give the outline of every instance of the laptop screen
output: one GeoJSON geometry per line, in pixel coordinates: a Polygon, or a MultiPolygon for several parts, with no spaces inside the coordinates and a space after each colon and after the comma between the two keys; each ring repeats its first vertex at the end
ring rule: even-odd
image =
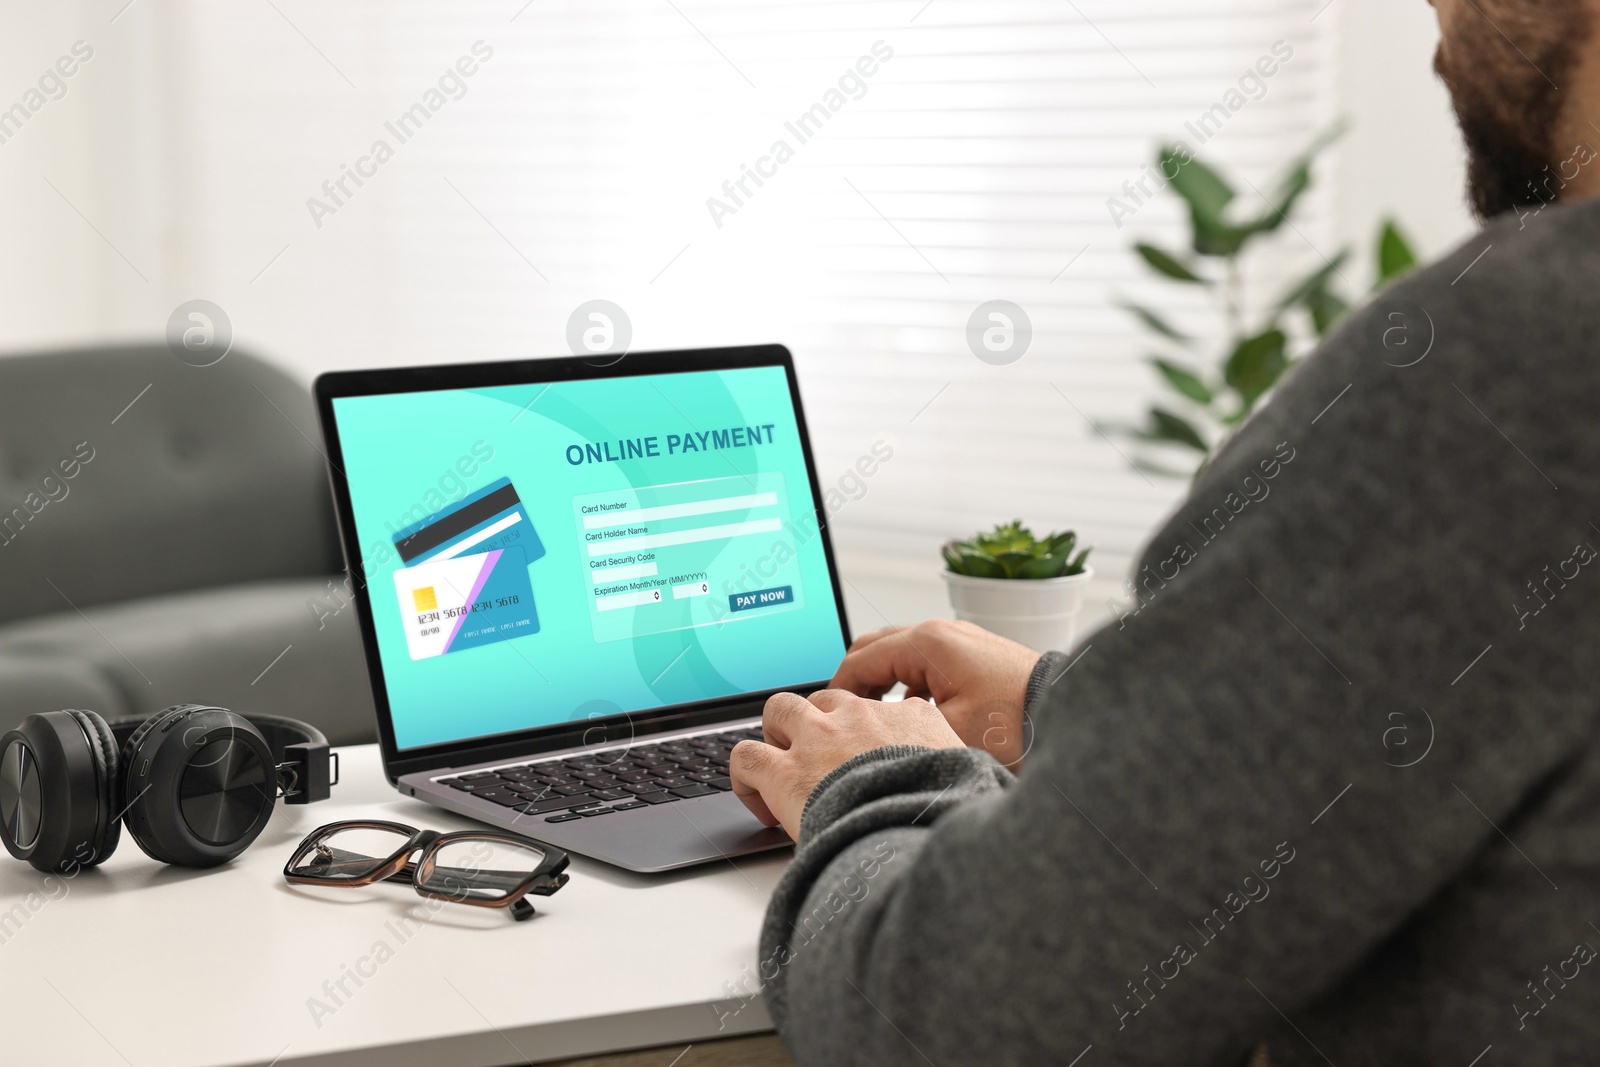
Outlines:
{"type": "Polygon", "coordinates": [[[415,748],[814,682],[831,676],[845,650],[841,623],[786,371],[781,365],[334,398],[332,404],[397,748],[415,748]]]}

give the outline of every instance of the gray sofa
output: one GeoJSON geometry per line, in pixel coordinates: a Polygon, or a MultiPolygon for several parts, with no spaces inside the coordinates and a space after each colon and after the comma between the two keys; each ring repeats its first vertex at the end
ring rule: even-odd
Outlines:
{"type": "Polygon", "coordinates": [[[194,368],[159,345],[46,352],[0,359],[0,731],[32,712],[69,707],[92,709],[108,716],[147,715],[176,702],[206,702],[247,712],[289,715],[312,722],[341,745],[375,739],[375,720],[355,614],[344,580],[315,413],[307,390],[277,368],[237,349],[213,366],[194,368]]]}

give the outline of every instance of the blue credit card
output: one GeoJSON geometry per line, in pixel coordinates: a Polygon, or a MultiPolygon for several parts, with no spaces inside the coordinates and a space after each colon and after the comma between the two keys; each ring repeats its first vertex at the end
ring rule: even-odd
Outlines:
{"type": "Polygon", "coordinates": [[[430,560],[516,547],[521,549],[528,563],[536,561],[546,552],[510,479],[501,478],[422,520],[395,533],[393,539],[400,558],[408,566],[430,560]]]}
{"type": "Polygon", "coordinates": [[[525,553],[519,546],[433,559],[394,571],[397,600],[411,658],[415,661],[537,633],[540,626],[533,598],[525,553]]]}

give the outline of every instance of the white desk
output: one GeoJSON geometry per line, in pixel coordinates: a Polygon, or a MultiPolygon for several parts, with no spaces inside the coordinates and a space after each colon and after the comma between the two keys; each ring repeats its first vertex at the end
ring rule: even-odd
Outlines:
{"type": "Polygon", "coordinates": [[[125,835],[116,854],[100,869],[45,889],[45,875],[0,854],[0,997],[4,1064],[113,1065],[117,1067],[192,1067],[228,1064],[467,1067],[517,1064],[769,1030],[772,1024],[758,997],[719,1027],[719,1013],[739,1006],[728,991],[754,972],[759,926],[768,897],[791,853],[782,851],[665,875],[637,876],[574,856],[569,884],[550,898],[530,897],[540,914],[519,924],[497,911],[446,904],[403,941],[392,924],[425,899],[398,884],[343,891],[287,887],[280,872],[295,844],[316,825],[347,818],[382,818],[445,830],[475,825],[397,794],[383,780],[375,745],[341,750],[343,780],[327,803],[280,809],[255,845],[231,865],[203,873],[170,868],[147,859],[125,835]],[[338,1006],[323,987],[343,977],[350,995],[338,1006]],[[311,997],[335,1010],[315,1020],[311,997]],[[371,977],[344,977],[359,968],[371,977]]]}
{"type": "MultiPolygon", "coordinates": [[[[383,780],[375,746],[342,749],[343,780],[328,803],[279,810],[257,844],[229,867],[204,873],[167,868],[146,858],[127,837],[108,864],[44,893],[44,876],[0,854],[0,996],[4,1063],[176,1067],[223,1065],[445,1067],[517,1064],[771,1030],[771,1021],[758,997],[719,1027],[719,1016],[741,1003],[728,990],[753,981],[759,927],[767,899],[790,854],[783,851],[666,875],[637,876],[574,856],[571,883],[552,898],[531,898],[540,914],[523,924],[484,909],[447,905],[403,943],[390,926],[424,899],[397,884],[348,891],[291,889],[280,875],[290,850],[312,827],[345,818],[384,818],[437,829],[469,828],[473,823],[395,794],[383,780]],[[323,987],[343,977],[351,995],[336,1004],[323,987]],[[317,1021],[308,1003],[314,997],[335,1010],[317,1021]],[[344,967],[374,972],[357,986],[344,967]],[[386,943],[393,957],[376,964],[377,943],[386,943]]],[[[844,589],[855,632],[950,613],[936,571],[900,579],[862,568],[844,589]]],[[[1114,586],[1106,582],[1087,601],[1080,634],[1105,621],[1114,586]]]]}

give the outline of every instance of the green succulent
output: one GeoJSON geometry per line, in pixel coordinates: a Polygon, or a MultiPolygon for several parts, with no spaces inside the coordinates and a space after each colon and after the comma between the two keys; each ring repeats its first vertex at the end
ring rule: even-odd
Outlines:
{"type": "Polygon", "coordinates": [[[1084,572],[1084,561],[1092,549],[1084,548],[1073,555],[1077,537],[1073,531],[1053,533],[1040,540],[1018,519],[966,540],[953,540],[943,545],[942,552],[950,572],[973,577],[1008,579],[1047,579],[1075,575],[1084,572]]]}

